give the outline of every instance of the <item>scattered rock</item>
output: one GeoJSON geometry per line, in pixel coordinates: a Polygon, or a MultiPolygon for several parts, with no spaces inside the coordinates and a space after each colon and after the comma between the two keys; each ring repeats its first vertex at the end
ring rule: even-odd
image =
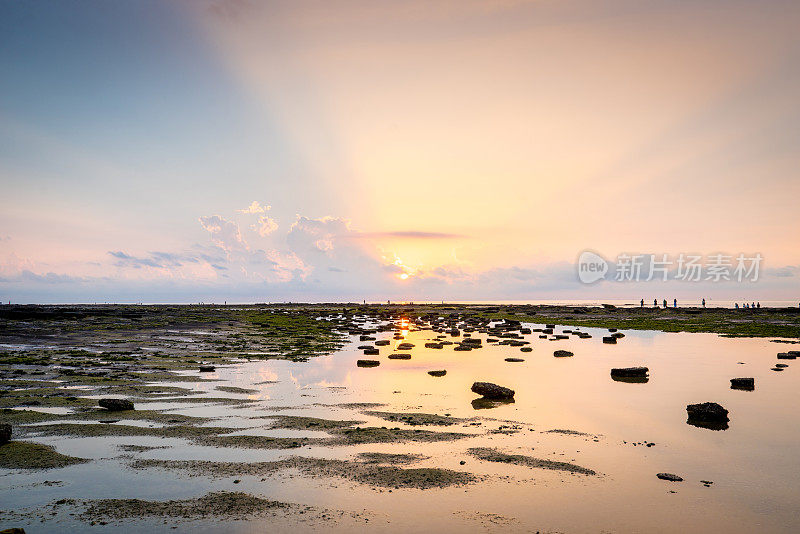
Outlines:
{"type": "Polygon", "coordinates": [[[617,338],[615,337],[609,336],[605,336],[602,338],[602,342],[608,344],[616,344],[617,342],[617,338]]]}
{"type": "Polygon", "coordinates": [[[793,360],[797,358],[797,354],[790,353],[786,352],[788,353],[778,353],[777,355],[777,359],[789,360],[789,359],[793,360]]]}
{"type": "Polygon", "coordinates": [[[523,347],[519,350],[521,350],[521,352],[532,352],[532,347],[523,347]]]}
{"type": "Polygon", "coordinates": [[[379,355],[380,353],[379,349],[374,347],[373,347],[368,348],[363,350],[364,355],[379,355]]]}
{"type": "Polygon", "coordinates": [[[730,380],[731,384],[731,389],[749,390],[750,391],[754,390],[754,378],[734,378],[730,380]]]}
{"type": "Polygon", "coordinates": [[[215,372],[215,366],[211,365],[202,365],[198,368],[200,372],[215,372]]]}
{"type": "Polygon", "coordinates": [[[397,354],[392,354],[387,357],[390,359],[407,360],[411,359],[411,354],[405,354],[395,353],[397,354]]]}
{"type": "Polygon", "coordinates": [[[487,399],[508,399],[513,398],[515,394],[514,390],[488,382],[474,382],[470,390],[477,394],[478,394],[487,399]]]}
{"type": "Polygon", "coordinates": [[[428,371],[428,374],[435,377],[441,377],[446,375],[447,371],[445,370],[430,370],[432,371],[428,371]]]}
{"type": "Polygon", "coordinates": [[[505,358],[505,361],[508,362],[516,363],[517,362],[524,362],[525,360],[521,358],[517,358],[509,357],[510,358],[505,358]]]}
{"type": "Polygon", "coordinates": [[[134,410],[134,406],[133,402],[123,399],[105,398],[98,401],[99,406],[109,411],[117,411],[134,410]]]}
{"type": "Polygon", "coordinates": [[[669,473],[659,473],[656,475],[658,479],[670,481],[676,482],[680,482],[683,481],[683,478],[677,475],[669,473]]]}
{"type": "Polygon", "coordinates": [[[569,357],[573,356],[573,353],[569,351],[565,350],[558,350],[554,351],[554,357],[569,357]]]}
{"type": "Polygon", "coordinates": [[[779,363],[775,365],[775,367],[780,368],[787,368],[788,366],[788,364],[779,363]]]}
{"type": "Polygon", "coordinates": [[[649,370],[647,367],[631,367],[627,368],[611,368],[611,377],[638,377],[640,378],[647,377],[649,370]]]}
{"type": "Polygon", "coordinates": [[[360,359],[358,360],[357,361],[357,366],[360,367],[376,367],[380,365],[380,362],[376,360],[360,359]]]}
{"type": "Polygon", "coordinates": [[[716,403],[712,402],[687,405],[686,409],[688,414],[687,423],[696,426],[716,430],[723,430],[728,428],[728,410],[716,403]]]}

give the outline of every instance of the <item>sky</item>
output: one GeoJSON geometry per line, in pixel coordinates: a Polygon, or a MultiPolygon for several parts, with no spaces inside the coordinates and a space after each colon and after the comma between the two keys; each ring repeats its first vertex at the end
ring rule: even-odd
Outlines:
{"type": "Polygon", "coordinates": [[[800,5],[796,1],[554,0],[365,1],[141,0],[136,2],[0,0],[0,301],[20,303],[101,302],[446,301],[644,299],[800,301],[800,35],[800,5]],[[589,284],[580,281],[580,256],[588,250],[608,261],[607,277],[589,284]],[[705,270],[699,280],[681,279],[680,255],[700,257],[705,270]],[[668,278],[649,276],[650,258],[667,254],[668,278]],[[729,280],[712,276],[709,266],[719,254],[729,259],[729,280]],[[736,278],[739,255],[758,264],[757,274],[736,278]],[[645,258],[641,279],[625,276],[628,258],[645,258]]]}

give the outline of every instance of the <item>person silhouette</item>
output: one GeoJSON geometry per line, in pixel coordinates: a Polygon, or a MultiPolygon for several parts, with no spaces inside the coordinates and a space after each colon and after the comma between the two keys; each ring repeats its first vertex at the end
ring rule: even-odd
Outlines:
{"type": "Polygon", "coordinates": [[[758,309],[760,309],[761,305],[760,307],[760,302],[758,302],[756,306],[757,306],[758,309]]]}
{"type": "Polygon", "coordinates": [[[676,308],[677,308],[677,299],[674,299],[673,302],[673,307],[676,308]]]}
{"type": "Polygon", "coordinates": [[[641,298],[640,307],[644,307],[644,299],[642,299],[641,298]]]}
{"type": "Polygon", "coordinates": [[[658,307],[658,304],[657,299],[654,299],[654,307],[658,307]]]}
{"type": "Polygon", "coordinates": [[[667,300],[665,298],[663,301],[663,307],[666,309],[668,306],[667,300]]]}
{"type": "Polygon", "coordinates": [[[706,302],[704,298],[702,300],[702,307],[705,308],[706,306],[706,302]]]}
{"type": "Polygon", "coordinates": [[[739,309],[739,304],[737,303],[735,303],[735,309],[739,310],[737,309],[739,309]]]}

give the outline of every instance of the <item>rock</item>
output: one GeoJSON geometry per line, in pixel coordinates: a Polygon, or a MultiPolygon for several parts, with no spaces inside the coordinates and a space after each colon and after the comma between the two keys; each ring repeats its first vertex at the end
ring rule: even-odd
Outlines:
{"type": "Polygon", "coordinates": [[[687,405],[686,409],[688,414],[687,423],[692,425],[715,430],[723,430],[728,428],[728,410],[716,403],[712,402],[687,405]]]}
{"type": "Polygon", "coordinates": [[[363,349],[364,356],[365,355],[379,355],[380,353],[379,349],[374,347],[370,347],[370,348],[363,349]]]}
{"type": "Polygon", "coordinates": [[[359,337],[359,341],[375,341],[376,338],[368,335],[362,335],[359,337]]]}
{"type": "Polygon", "coordinates": [[[435,377],[441,377],[446,375],[447,371],[445,370],[430,370],[432,371],[428,371],[428,374],[435,377]]]}
{"type": "Polygon", "coordinates": [[[407,360],[411,359],[411,354],[405,354],[398,353],[394,354],[391,354],[387,357],[390,359],[407,360]]]}
{"type": "Polygon", "coordinates": [[[458,463],[461,465],[465,465],[466,463],[466,461],[462,460],[458,463]]]}
{"type": "Polygon", "coordinates": [[[779,363],[775,365],[775,367],[780,368],[784,368],[788,367],[788,364],[779,363]]]}
{"type": "Polygon", "coordinates": [[[554,357],[569,357],[573,356],[573,353],[569,351],[565,350],[558,350],[554,351],[554,357]]]}
{"type": "Polygon", "coordinates": [[[608,328],[608,332],[613,333],[617,332],[619,330],[616,328],[608,328]]]}
{"type": "Polygon", "coordinates": [[[508,357],[510,358],[505,358],[505,361],[508,362],[524,362],[525,360],[521,358],[520,358],[508,357]]]}
{"type": "Polygon", "coordinates": [[[514,390],[491,383],[487,382],[474,382],[471,388],[471,391],[482,396],[483,397],[489,399],[508,399],[513,398],[515,394],[514,390]]]}
{"type": "Polygon", "coordinates": [[[608,344],[616,344],[617,342],[617,338],[615,337],[609,336],[605,336],[602,338],[602,342],[608,344]]]}
{"type": "Polygon", "coordinates": [[[456,345],[453,350],[456,351],[471,351],[472,349],[472,347],[468,345],[456,345]]]}
{"type": "Polygon", "coordinates": [[[405,342],[404,343],[400,343],[397,347],[398,350],[408,350],[412,349],[415,345],[413,343],[405,342]]]}
{"type": "Polygon", "coordinates": [[[380,365],[380,362],[376,360],[360,359],[358,360],[357,361],[357,366],[360,367],[376,367],[380,365]]]}
{"type": "Polygon", "coordinates": [[[777,366],[770,369],[773,371],[782,371],[785,369],[782,367],[777,367],[777,366]]]}
{"type": "Polygon", "coordinates": [[[123,399],[105,398],[98,401],[99,406],[108,410],[109,411],[115,411],[134,410],[134,406],[133,402],[123,399]]]}
{"type": "Polygon", "coordinates": [[[371,345],[361,345],[357,347],[360,350],[372,349],[374,347],[371,345]]]}
{"type": "Polygon", "coordinates": [[[795,356],[795,358],[800,357],[800,351],[795,351],[791,350],[787,352],[790,356],[795,356]]]}
{"type": "Polygon", "coordinates": [[[797,354],[787,353],[778,353],[777,356],[778,359],[782,359],[787,360],[792,359],[792,360],[797,358],[797,354]]]}
{"type": "Polygon", "coordinates": [[[424,346],[427,348],[436,349],[442,349],[443,347],[444,346],[440,343],[432,342],[426,342],[424,346]]]}
{"type": "Polygon", "coordinates": [[[0,445],[7,443],[11,440],[12,430],[12,425],[3,423],[5,424],[0,424],[0,445]]]}
{"type": "Polygon", "coordinates": [[[676,482],[680,482],[683,481],[683,478],[677,475],[669,473],[659,473],[656,475],[658,479],[670,481],[676,482]]]}
{"type": "Polygon", "coordinates": [[[390,340],[378,340],[380,341],[376,341],[375,344],[377,346],[386,346],[390,344],[390,340]]]}
{"type": "Polygon", "coordinates": [[[524,347],[520,348],[521,353],[522,352],[532,352],[532,347],[524,347]]]}
{"type": "Polygon", "coordinates": [[[0,531],[0,534],[25,534],[25,530],[22,528],[15,527],[6,529],[0,531]]]}
{"type": "Polygon", "coordinates": [[[730,380],[731,384],[731,389],[754,390],[754,378],[734,378],[730,380]]]}
{"type": "Polygon", "coordinates": [[[648,367],[631,367],[627,368],[611,368],[611,377],[646,377],[649,371],[648,367]]]}
{"type": "Polygon", "coordinates": [[[202,365],[198,368],[200,372],[215,372],[215,366],[211,365],[202,365]]]}
{"type": "Polygon", "coordinates": [[[610,337],[617,338],[617,339],[624,338],[625,336],[625,334],[620,332],[613,332],[610,337]]]}
{"type": "Polygon", "coordinates": [[[554,324],[546,324],[545,327],[547,329],[551,329],[551,330],[555,328],[557,326],[554,324]]]}

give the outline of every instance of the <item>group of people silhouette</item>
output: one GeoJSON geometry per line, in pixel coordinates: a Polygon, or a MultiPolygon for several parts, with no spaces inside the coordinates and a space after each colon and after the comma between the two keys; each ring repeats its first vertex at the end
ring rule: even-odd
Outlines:
{"type": "MultiPolygon", "coordinates": [[[[760,302],[754,302],[750,303],[745,303],[740,306],[740,303],[735,303],[735,309],[760,309],[760,302]]],[[[666,308],[668,307],[668,303],[667,299],[663,299],[663,307],[666,308]]],[[[658,299],[654,299],[653,304],[654,307],[659,307],[658,299]]],[[[705,308],[706,306],[706,301],[704,297],[701,302],[702,307],[705,308]]],[[[642,298],[640,302],[640,307],[644,307],[646,302],[642,298]]],[[[677,299],[673,299],[673,307],[677,309],[677,299]]]]}

